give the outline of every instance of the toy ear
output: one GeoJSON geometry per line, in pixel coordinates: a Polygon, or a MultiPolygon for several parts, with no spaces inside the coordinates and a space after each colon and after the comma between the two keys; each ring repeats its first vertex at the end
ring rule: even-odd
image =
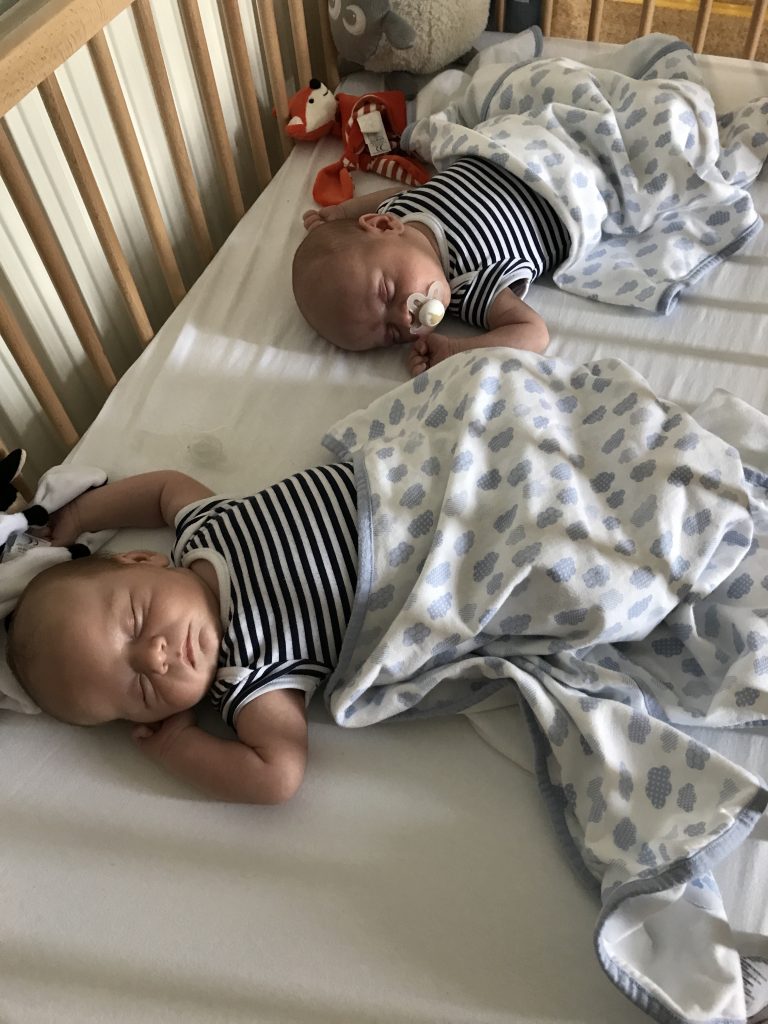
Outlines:
{"type": "Polygon", "coordinates": [[[28,525],[36,527],[43,526],[47,524],[49,517],[47,510],[41,505],[37,504],[28,506],[23,512],[26,517],[28,525]]]}
{"type": "Polygon", "coordinates": [[[13,486],[12,482],[23,466],[26,458],[26,453],[21,449],[14,449],[0,461],[0,512],[8,509],[13,503],[17,495],[17,489],[13,486]]]}
{"type": "Polygon", "coordinates": [[[393,49],[408,49],[414,45],[416,38],[416,33],[413,27],[401,16],[395,12],[390,10],[385,17],[382,26],[383,32],[393,49]]]}
{"type": "Polygon", "coordinates": [[[334,93],[316,78],[312,78],[307,86],[295,93],[288,103],[289,120],[285,127],[286,134],[297,141],[314,141],[335,130],[337,118],[337,101],[334,93]]]}
{"type": "Polygon", "coordinates": [[[316,177],[312,194],[315,201],[322,206],[336,205],[354,196],[354,185],[352,177],[341,160],[320,170],[316,177]]]}

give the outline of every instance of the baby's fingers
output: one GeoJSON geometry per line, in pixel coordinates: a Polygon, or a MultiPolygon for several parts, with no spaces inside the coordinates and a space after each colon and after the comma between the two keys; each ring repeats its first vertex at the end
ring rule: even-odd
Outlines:
{"type": "Polygon", "coordinates": [[[429,364],[428,355],[423,355],[412,349],[408,355],[408,364],[410,373],[413,378],[429,368],[429,364]]]}
{"type": "Polygon", "coordinates": [[[131,737],[137,743],[143,740],[147,740],[155,735],[159,727],[159,723],[153,723],[151,724],[139,724],[134,726],[131,730],[131,737]]]}
{"type": "Polygon", "coordinates": [[[303,223],[306,230],[309,231],[315,227],[323,223],[326,218],[323,216],[322,211],[314,210],[308,210],[303,215],[303,223]]]}

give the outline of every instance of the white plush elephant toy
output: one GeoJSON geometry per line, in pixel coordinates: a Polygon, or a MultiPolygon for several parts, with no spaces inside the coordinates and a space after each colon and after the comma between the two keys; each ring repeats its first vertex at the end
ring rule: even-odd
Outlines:
{"type": "Polygon", "coordinates": [[[488,19],[489,0],[353,0],[329,0],[328,5],[333,39],[340,56],[371,71],[383,72],[401,70],[417,73],[430,73],[441,69],[466,52],[485,27],[488,19]]]}

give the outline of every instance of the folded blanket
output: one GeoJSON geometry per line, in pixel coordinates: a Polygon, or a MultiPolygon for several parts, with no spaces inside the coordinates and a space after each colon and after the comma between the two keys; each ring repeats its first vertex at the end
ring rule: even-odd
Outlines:
{"type": "Polygon", "coordinates": [[[453,70],[442,84],[439,75],[417,100],[416,117],[403,134],[402,147],[442,169],[462,155],[479,155],[508,168],[548,200],[567,227],[573,243],[568,257],[553,275],[562,289],[601,301],[665,313],[672,309],[682,288],[740,248],[763,224],[747,191],[768,155],[768,98],[763,97],[719,117],[690,47],[671,36],[651,35],[631,42],[602,58],[599,66],[588,66],[566,58],[539,58],[538,34],[530,31],[481,53],[458,80],[453,70]]]}
{"type": "Polygon", "coordinates": [[[595,944],[603,967],[623,992],[660,1021],[744,1021],[747,1009],[741,959],[711,873],[712,865],[747,837],[768,801],[764,782],[685,733],[690,726],[737,727],[768,719],[768,632],[765,593],[768,586],[768,478],[744,468],[737,449],[680,409],[656,397],[643,379],[616,359],[576,366],[528,353],[497,349],[455,356],[336,425],[324,442],[337,457],[355,457],[360,507],[360,574],[356,600],[337,670],[325,688],[328,705],[337,723],[355,728],[391,717],[452,713],[480,703],[503,687],[515,686],[523,701],[537,751],[537,771],[559,834],[584,876],[603,891],[595,944]]]}

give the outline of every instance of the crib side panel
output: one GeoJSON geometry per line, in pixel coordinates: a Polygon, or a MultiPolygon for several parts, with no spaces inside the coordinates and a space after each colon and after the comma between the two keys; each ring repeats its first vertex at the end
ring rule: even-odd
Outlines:
{"type": "MultiPolygon", "coordinates": [[[[545,35],[580,38],[620,43],[654,32],[675,34],[689,42],[695,52],[741,57],[750,60],[768,60],[768,33],[764,32],[768,0],[541,0],[541,24],[545,35]]],[[[496,27],[503,25],[508,5],[507,0],[495,0],[496,27]]]]}
{"type": "MultiPolygon", "coordinates": [[[[0,437],[6,445],[28,448],[30,479],[64,456],[93,419],[111,389],[175,307],[288,154],[291,142],[282,130],[289,96],[315,74],[334,87],[338,81],[326,0],[47,0],[39,4],[21,3],[0,17],[0,437]]],[[[767,57],[766,0],[540,0],[544,33],[620,42],[653,31],[675,32],[703,52],[734,52],[749,59],[767,57]]],[[[491,27],[503,27],[509,3],[494,0],[491,27]]]]}
{"type": "Polygon", "coordinates": [[[316,0],[287,4],[273,0],[49,0],[25,17],[26,3],[0,16],[0,437],[5,445],[28,448],[27,476],[31,479],[62,458],[99,410],[109,391],[175,307],[291,150],[273,108],[302,85],[308,69],[332,79],[320,24],[327,14],[316,0]]]}

